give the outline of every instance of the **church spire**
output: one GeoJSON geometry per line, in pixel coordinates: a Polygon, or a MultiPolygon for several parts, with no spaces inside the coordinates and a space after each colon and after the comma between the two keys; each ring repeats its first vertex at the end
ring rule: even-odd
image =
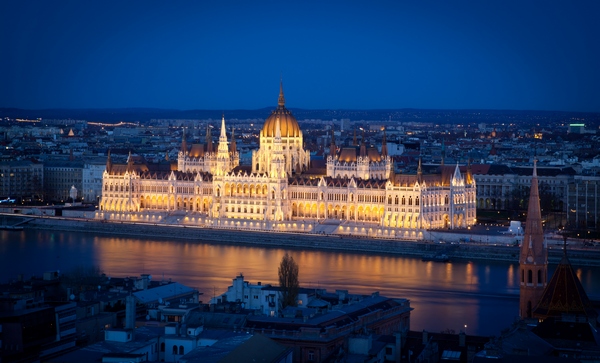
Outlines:
{"type": "Polygon", "coordinates": [[[278,105],[281,109],[282,108],[285,106],[285,101],[283,89],[282,80],[281,78],[280,83],[280,91],[278,101],[278,105]]]}
{"type": "Polygon", "coordinates": [[[547,284],[547,277],[548,253],[544,241],[544,237],[539,196],[536,160],[534,158],[534,164],[531,183],[529,201],[524,237],[522,243],[519,262],[520,266],[520,318],[531,318],[533,312],[540,300],[547,284]]]}
{"type": "Polygon", "coordinates": [[[226,128],[224,114],[222,117],[221,127],[218,146],[218,154],[222,156],[223,158],[229,151],[228,142],[226,134],[226,128]]]}

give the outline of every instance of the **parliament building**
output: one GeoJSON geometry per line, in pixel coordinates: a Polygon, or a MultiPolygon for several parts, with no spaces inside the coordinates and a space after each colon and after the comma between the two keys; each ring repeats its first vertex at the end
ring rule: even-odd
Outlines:
{"type": "Polygon", "coordinates": [[[103,179],[100,212],[104,218],[142,220],[160,215],[168,216],[173,213],[186,216],[185,220],[204,225],[256,229],[287,229],[297,231],[314,232],[317,224],[333,224],[336,232],[359,233],[367,228],[377,229],[379,235],[392,237],[410,234],[427,229],[445,229],[466,228],[476,222],[476,185],[468,165],[465,173],[461,173],[459,166],[440,166],[439,173],[423,175],[420,160],[416,175],[395,174],[392,159],[388,154],[384,131],[381,150],[366,145],[364,136],[359,146],[355,139],[354,145],[338,147],[332,134],[330,152],[323,168],[312,168],[310,151],[304,149],[303,134],[296,119],[286,107],[282,84],[280,86],[278,106],[266,120],[260,134],[260,147],[252,152],[252,165],[241,165],[233,133],[228,139],[225,118],[222,119],[218,144],[214,148],[209,128],[205,144],[188,145],[184,135],[176,162],[153,164],[137,161],[130,155],[126,164],[113,164],[109,151],[103,179]]]}

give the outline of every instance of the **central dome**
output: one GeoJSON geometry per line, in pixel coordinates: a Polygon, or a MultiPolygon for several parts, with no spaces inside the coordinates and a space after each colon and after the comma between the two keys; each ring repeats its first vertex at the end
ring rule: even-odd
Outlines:
{"type": "Polygon", "coordinates": [[[277,120],[279,118],[281,137],[300,137],[300,129],[297,121],[290,111],[285,108],[285,102],[282,84],[280,84],[280,93],[279,95],[278,106],[265,121],[262,131],[262,135],[265,137],[275,137],[277,120]]]}

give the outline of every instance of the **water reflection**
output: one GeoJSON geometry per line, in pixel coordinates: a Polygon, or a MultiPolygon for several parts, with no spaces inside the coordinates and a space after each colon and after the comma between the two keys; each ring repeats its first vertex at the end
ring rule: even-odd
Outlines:
{"type": "MultiPolygon", "coordinates": [[[[351,292],[367,294],[377,291],[386,296],[410,299],[414,310],[411,319],[411,329],[418,330],[440,331],[447,329],[458,331],[468,325],[470,334],[496,335],[514,319],[518,312],[518,270],[515,264],[492,262],[454,262],[448,263],[426,262],[413,258],[302,250],[290,250],[291,254],[300,266],[300,279],[303,286],[308,288],[347,289],[351,292]]],[[[57,270],[66,271],[78,265],[98,265],[102,271],[111,276],[137,275],[148,272],[155,279],[171,279],[196,288],[203,293],[202,300],[207,301],[214,295],[224,291],[236,275],[243,273],[250,282],[277,284],[277,267],[286,250],[282,249],[215,245],[190,241],[169,241],[149,238],[145,239],[88,235],[90,234],[27,230],[19,233],[2,231],[0,247],[0,273],[5,279],[15,278],[18,273],[41,275],[44,271],[57,270]]],[[[577,272],[589,294],[599,294],[600,280],[599,269],[579,268],[577,272]]]]}

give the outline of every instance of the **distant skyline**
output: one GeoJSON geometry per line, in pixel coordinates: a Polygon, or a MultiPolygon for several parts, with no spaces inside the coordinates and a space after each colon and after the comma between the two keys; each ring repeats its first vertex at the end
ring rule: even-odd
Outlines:
{"type": "Polygon", "coordinates": [[[375,1],[314,1],[292,2],[262,1],[5,1],[0,4],[0,106],[32,109],[51,108],[105,108],[146,107],[172,109],[256,109],[276,106],[281,76],[288,107],[314,109],[392,109],[396,108],[549,110],[600,112],[600,1],[375,1]]]}

